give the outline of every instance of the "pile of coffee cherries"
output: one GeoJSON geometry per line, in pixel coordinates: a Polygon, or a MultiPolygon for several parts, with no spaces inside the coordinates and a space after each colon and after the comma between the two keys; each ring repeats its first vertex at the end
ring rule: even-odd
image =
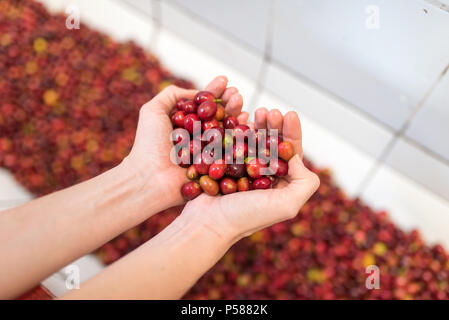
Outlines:
{"type": "MultiPolygon", "coordinates": [[[[82,24],[80,30],[69,30],[65,27],[66,17],[62,15],[50,15],[38,1],[0,0],[0,165],[10,171],[21,184],[36,195],[43,195],[72,185],[95,176],[119,163],[128,152],[133,142],[140,106],[169,84],[192,88],[191,83],[175,77],[166,70],[154,56],[132,43],[118,43],[82,24]]],[[[334,182],[330,171],[317,168],[306,160],[305,165],[320,176],[321,184],[318,190],[301,210],[296,218],[259,231],[235,244],[226,254],[186,295],[188,299],[449,299],[449,256],[442,246],[428,246],[416,231],[404,232],[392,223],[385,212],[375,211],[359,200],[348,197],[334,182]],[[380,273],[380,289],[366,288],[366,266],[378,265],[380,273]]],[[[182,208],[178,207],[156,215],[112,240],[95,252],[106,265],[114,262],[157,234],[177,217],[182,208]]],[[[222,109],[217,99],[217,114],[224,127],[226,117],[221,118],[222,109]]],[[[41,294],[34,294],[29,297],[42,299],[41,294]]]]}
{"type": "Polygon", "coordinates": [[[203,192],[213,196],[220,193],[224,195],[232,193],[260,189],[267,189],[275,186],[279,178],[288,175],[288,161],[294,154],[293,145],[279,137],[276,130],[272,130],[267,136],[266,130],[259,130],[251,129],[247,124],[240,124],[235,116],[227,115],[220,99],[215,98],[212,93],[205,91],[200,91],[195,96],[193,100],[183,99],[177,102],[176,108],[171,112],[170,116],[175,129],[172,133],[172,139],[175,144],[175,151],[177,163],[182,167],[187,167],[186,176],[191,180],[182,187],[181,191],[186,200],[192,200],[203,192]]]}

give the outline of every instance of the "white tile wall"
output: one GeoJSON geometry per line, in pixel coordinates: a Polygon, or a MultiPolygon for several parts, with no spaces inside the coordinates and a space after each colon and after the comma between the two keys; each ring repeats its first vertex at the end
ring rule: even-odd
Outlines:
{"type": "Polygon", "coordinates": [[[223,62],[211,54],[170,31],[164,29],[159,32],[153,47],[153,51],[167,68],[179,76],[183,76],[193,81],[200,88],[204,88],[216,75],[226,75],[230,81],[228,85],[237,87],[244,98],[245,105],[249,102],[255,91],[256,87],[256,83],[244,73],[237,69],[223,62]]]}
{"type": "Polygon", "coordinates": [[[316,87],[306,82],[299,78],[295,77],[284,69],[275,64],[269,64],[264,87],[282,97],[300,112],[308,116],[329,129],[342,138],[352,143],[357,147],[375,157],[381,154],[384,149],[393,136],[392,132],[385,127],[365,117],[359,112],[333,96],[325,93],[322,89],[316,87]]]}
{"type": "Polygon", "coordinates": [[[388,164],[400,172],[410,177],[424,186],[443,197],[449,200],[449,166],[433,157],[409,141],[402,138],[397,141],[392,150],[386,159],[386,163],[388,164]]]}
{"type": "Polygon", "coordinates": [[[377,210],[387,210],[392,220],[405,230],[416,229],[420,231],[424,239],[429,243],[440,243],[449,249],[449,202],[437,196],[421,185],[416,183],[412,180],[386,165],[383,165],[377,172],[367,189],[363,193],[361,198],[377,210]]]}
{"type": "Polygon", "coordinates": [[[372,116],[397,129],[403,125],[414,108],[437,79],[449,62],[449,38],[446,33],[449,28],[449,18],[447,13],[430,4],[418,0],[351,0],[339,1],[323,0],[307,1],[285,0],[276,2],[273,36],[273,59],[281,63],[360,108],[372,116]],[[379,29],[367,28],[367,22],[375,22],[379,29]]]}
{"type": "MultiPolygon", "coordinates": [[[[228,64],[239,70],[249,78],[254,79],[258,78],[263,59],[263,55],[251,50],[247,50],[247,48],[224,36],[208,24],[181,10],[179,6],[170,2],[161,1],[161,23],[163,27],[176,33],[183,39],[190,42],[199,50],[208,53],[215,58],[228,64]]],[[[202,64],[194,64],[199,68],[202,64]]]]}
{"type": "Polygon", "coordinates": [[[234,1],[214,1],[212,6],[210,0],[171,0],[179,5],[185,10],[189,12],[194,16],[203,18],[209,24],[226,33],[230,36],[247,44],[254,48],[262,54],[265,50],[267,35],[267,30],[270,23],[271,0],[256,0],[234,1]]]}

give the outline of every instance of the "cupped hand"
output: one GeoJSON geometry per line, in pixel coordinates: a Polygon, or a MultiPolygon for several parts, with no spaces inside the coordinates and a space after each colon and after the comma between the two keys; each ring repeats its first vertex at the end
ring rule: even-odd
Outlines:
{"type": "MultiPolygon", "coordinates": [[[[173,143],[170,138],[173,129],[169,114],[178,100],[183,98],[192,99],[198,91],[184,89],[173,85],[166,88],[141,108],[135,141],[132,150],[123,163],[126,168],[137,172],[137,176],[142,180],[142,188],[157,188],[160,197],[156,200],[163,202],[166,208],[182,204],[184,201],[180,192],[182,185],[187,181],[186,170],[173,163],[170,159],[170,153],[173,143]]],[[[242,97],[234,87],[227,87],[228,81],[226,77],[220,75],[210,82],[204,89],[213,93],[215,97],[220,97],[227,113],[238,117],[243,123],[248,118],[248,114],[241,112],[243,102],[242,97]]]]}
{"type": "Polygon", "coordinates": [[[258,108],[255,113],[255,122],[249,125],[259,129],[277,129],[279,133],[283,135],[283,139],[292,143],[295,149],[295,156],[288,161],[289,169],[288,176],[280,180],[275,189],[261,190],[254,190],[213,197],[203,194],[192,201],[188,202],[182,214],[188,220],[201,224],[220,237],[234,242],[258,230],[288,219],[295,217],[299,210],[318,188],[320,182],[318,176],[306,168],[302,161],[302,135],[300,121],[296,112],[287,112],[284,117],[277,109],[269,111],[264,108],[258,108]]]}

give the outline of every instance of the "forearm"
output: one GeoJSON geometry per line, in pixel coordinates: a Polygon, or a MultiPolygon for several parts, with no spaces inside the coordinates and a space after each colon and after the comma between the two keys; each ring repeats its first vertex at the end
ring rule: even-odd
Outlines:
{"type": "MultiPolygon", "coordinates": [[[[63,299],[180,299],[196,281],[220,259],[230,247],[234,241],[232,238],[216,232],[198,219],[187,218],[181,214],[178,218],[163,231],[148,242],[113,264],[100,274],[85,283],[81,284],[81,289],[72,291],[66,295],[63,299]]],[[[197,212],[198,217],[205,212],[197,212]]]]}
{"type": "Polygon", "coordinates": [[[2,256],[0,260],[0,298],[11,298],[16,296],[67,264],[76,259],[94,250],[112,238],[141,222],[151,215],[166,208],[157,191],[142,183],[143,177],[131,170],[126,170],[123,164],[95,178],[75,186],[32,201],[22,206],[0,213],[0,251],[2,256]]]}

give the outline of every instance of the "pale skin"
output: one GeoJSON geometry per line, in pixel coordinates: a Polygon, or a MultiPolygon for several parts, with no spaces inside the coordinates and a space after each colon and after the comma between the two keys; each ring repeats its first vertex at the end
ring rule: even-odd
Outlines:
{"type": "MultiPolygon", "coordinates": [[[[3,257],[0,261],[0,298],[14,298],[66,265],[80,257],[91,252],[113,238],[157,213],[172,207],[185,204],[179,189],[187,180],[184,169],[172,163],[169,157],[171,147],[170,134],[172,127],[168,114],[179,98],[192,98],[197,91],[170,86],[141,108],[135,143],[131,152],[120,165],[92,179],[72,187],[35,200],[16,208],[0,212],[0,251],[3,257]]],[[[204,194],[187,203],[181,214],[165,229],[156,236],[81,285],[80,289],[71,291],[61,298],[68,299],[180,299],[201,276],[215,264],[236,241],[272,224],[295,217],[302,206],[319,186],[319,178],[304,166],[302,160],[301,126],[298,115],[293,111],[283,115],[277,109],[269,110],[261,108],[256,110],[254,123],[248,123],[251,127],[278,129],[286,140],[291,141],[297,154],[289,161],[289,176],[280,182],[275,189],[250,191],[223,196],[213,197],[204,194]]],[[[227,113],[237,116],[240,123],[247,123],[249,114],[242,112],[243,100],[236,88],[227,87],[227,77],[221,76],[214,79],[205,89],[217,96],[221,96],[227,113]]]]}

